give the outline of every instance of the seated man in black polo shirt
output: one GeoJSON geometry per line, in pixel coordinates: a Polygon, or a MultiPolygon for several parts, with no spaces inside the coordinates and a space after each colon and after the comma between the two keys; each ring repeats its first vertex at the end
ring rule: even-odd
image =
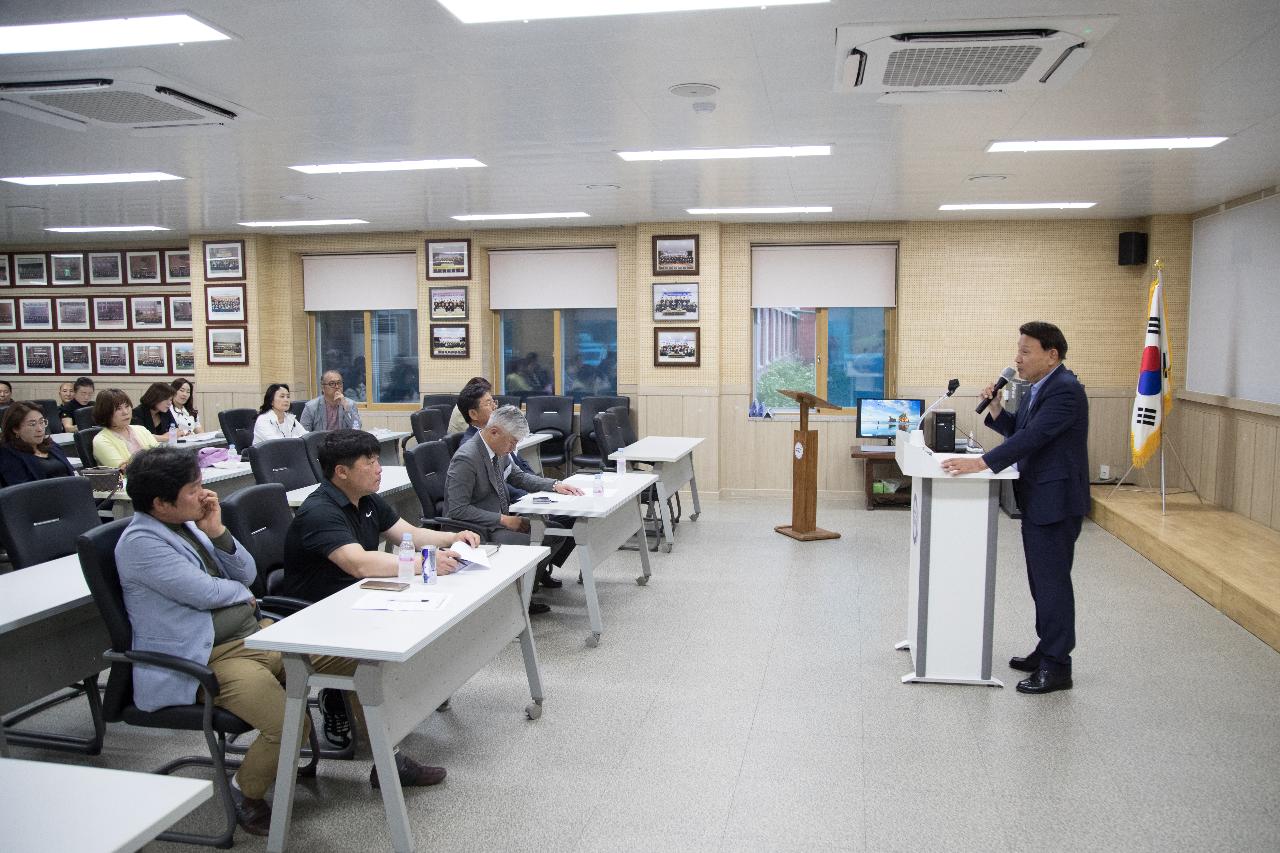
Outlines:
{"type": "MultiPolygon", "coordinates": [[[[398,545],[405,534],[412,534],[415,547],[415,571],[421,572],[420,549],[428,545],[444,549],[460,540],[476,547],[481,541],[474,532],[448,533],[416,527],[403,519],[377,492],[381,484],[380,443],[372,434],[358,429],[332,430],[320,444],[318,455],[324,479],[316,490],[299,507],[287,533],[284,548],[284,581],[281,594],[315,602],[364,578],[397,576],[397,555],[378,550],[382,541],[398,545]]],[[[459,565],[455,552],[440,549],[436,563],[439,574],[451,574],[459,565]]]]}

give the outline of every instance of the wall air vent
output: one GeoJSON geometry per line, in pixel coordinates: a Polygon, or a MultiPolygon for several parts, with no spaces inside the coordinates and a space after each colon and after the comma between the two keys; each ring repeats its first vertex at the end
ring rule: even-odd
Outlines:
{"type": "Polygon", "coordinates": [[[837,27],[836,37],[835,91],[874,97],[885,103],[949,103],[1039,90],[1066,82],[1088,59],[1091,44],[1103,36],[1113,23],[1111,15],[1090,18],[1024,19],[1001,21],[971,21],[883,24],[850,24],[837,27]]]}
{"type": "Polygon", "coordinates": [[[184,84],[164,78],[149,69],[131,68],[107,70],[65,77],[55,74],[28,74],[0,81],[0,110],[71,129],[108,128],[147,135],[170,130],[177,132],[222,129],[246,116],[246,111],[241,107],[217,100],[184,84]]]}

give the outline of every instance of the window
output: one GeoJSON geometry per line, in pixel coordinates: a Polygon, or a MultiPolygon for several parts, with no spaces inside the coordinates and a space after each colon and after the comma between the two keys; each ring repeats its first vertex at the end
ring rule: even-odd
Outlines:
{"type": "Polygon", "coordinates": [[[314,313],[317,360],[315,367],[316,388],[320,387],[320,377],[325,371],[335,370],[343,376],[344,395],[355,401],[376,404],[416,403],[419,399],[419,385],[416,310],[395,309],[375,311],[331,311],[314,313]],[[366,338],[365,329],[372,329],[372,337],[366,338]]]}
{"type": "Polygon", "coordinates": [[[570,309],[508,309],[500,312],[501,342],[500,393],[516,395],[523,399],[531,395],[560,394],[573,397],[576,404],[588,396],[617,394],[617,331],[616,308],[575,308],[570,309]]]}
{"type": "Polygon", "coordinates": [[[860,397],[883,397],[885,390],[885,308],[808,308],[756,308],[753,312],[753,397],[769,408],[796,409],[795,402],[779,393],[783,389],[808,391],[847,408],[854,407],[860,397]]]}

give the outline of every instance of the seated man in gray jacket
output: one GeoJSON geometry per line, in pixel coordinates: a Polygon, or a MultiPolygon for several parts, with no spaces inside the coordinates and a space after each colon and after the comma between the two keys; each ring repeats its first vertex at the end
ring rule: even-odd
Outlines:
{"type": "MultiPolygon", "coordinates": [[[[522,517],[508,514],[510,503],[508,483],[527,492],[552,491],[567,495],[583,495],[582,489],[521,470],[511,459],[518,442],[530,432],[524,415],[515,406],[503,406],[492,412],[484,428],[462,444],[451,460],[446,481],[446,516],[481,528],[486,538],[497,543],[529,544],[529,522],[522,517]]],[[[552,549],[552,565],[562,566],[575,546],[573,537],[552,537],[546,544],[552,549]]],[[[553,516],[546,519],[549,527],[572,527],[572,520],[553,516]]],[[[546,612],[546,605],[531,607],[531,612],[546,612]]]]}
{"type": "Polygon", "coordinates": [[[321,376],[322,396],[307,401],[298,422],[309,432],[343,429],[361,429],[361,422],[359,413],[354,403],[343,395],[343,377],[337,371],[329,370],[321,376]]]}
{"type": "MultiPolygon", "coordinates": [[[[255,598],[248,585],[257,577],[254,559],[223,525],[218,495],[205,487],[193,452],[163,445],[136,453],[131,462],[126,489],[136,512],[114,551],[125,604],[133,629],[133,649],[162,652],[211,667],[221,687],[215,702],[259,730],[232,782],[242,795],[237,804],[237,822],[248,833],[267,836],[272,812],[264,797],[276,774],[284,714],[283,667],[279,653],[246,649],[243,641],[271,621],[259,619],[255,598]]],[[[134,703],[146,711],[203,701],[202,689],[194,678],[171,670],[137,664],[133,668],[134,703]]],[[[401,785],[434,785],[444,779],[445,769],[425,767],[397,753],[401,785]]],[[[326,656],[311,659],[316,671],[349,675],[355,672],[355,660],[326,656]]],[[[361,725],[364,717],[352,695],[353,715],[361,725]]],[[[377,788],[376,768],[370,778],[377,788]]]]}

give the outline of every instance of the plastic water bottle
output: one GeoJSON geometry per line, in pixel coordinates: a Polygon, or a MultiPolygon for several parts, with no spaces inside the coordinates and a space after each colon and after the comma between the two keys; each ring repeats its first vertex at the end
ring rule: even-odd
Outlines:
{"type": "Polygon", "coordinates": [[[424,584],[434,584],[437,582],[436,559],[437,550],[428,545],[422,549],[422,579],[424,584]]]}
{"type": "Polygon", "coordinates": [[[171,426],[168,431],[167,442],[170,446],[177,446],[177,429],[171,426]]]}
{"type": "Polygon", "coordinates": [[[604,489],[603,472],[598,472],[594,475],[593,482],[593,487],[592,491],[593,497],[599,498],[604,496],[605,491],[604,489]]]}
{"type": "Polygon", "coordinates": [[[414,564],[415,549],[412,534],[406,533],[403,537],[397,553],[398,569],[398,578],[402,581],[412,581],[415,575],[414,564]]]}

